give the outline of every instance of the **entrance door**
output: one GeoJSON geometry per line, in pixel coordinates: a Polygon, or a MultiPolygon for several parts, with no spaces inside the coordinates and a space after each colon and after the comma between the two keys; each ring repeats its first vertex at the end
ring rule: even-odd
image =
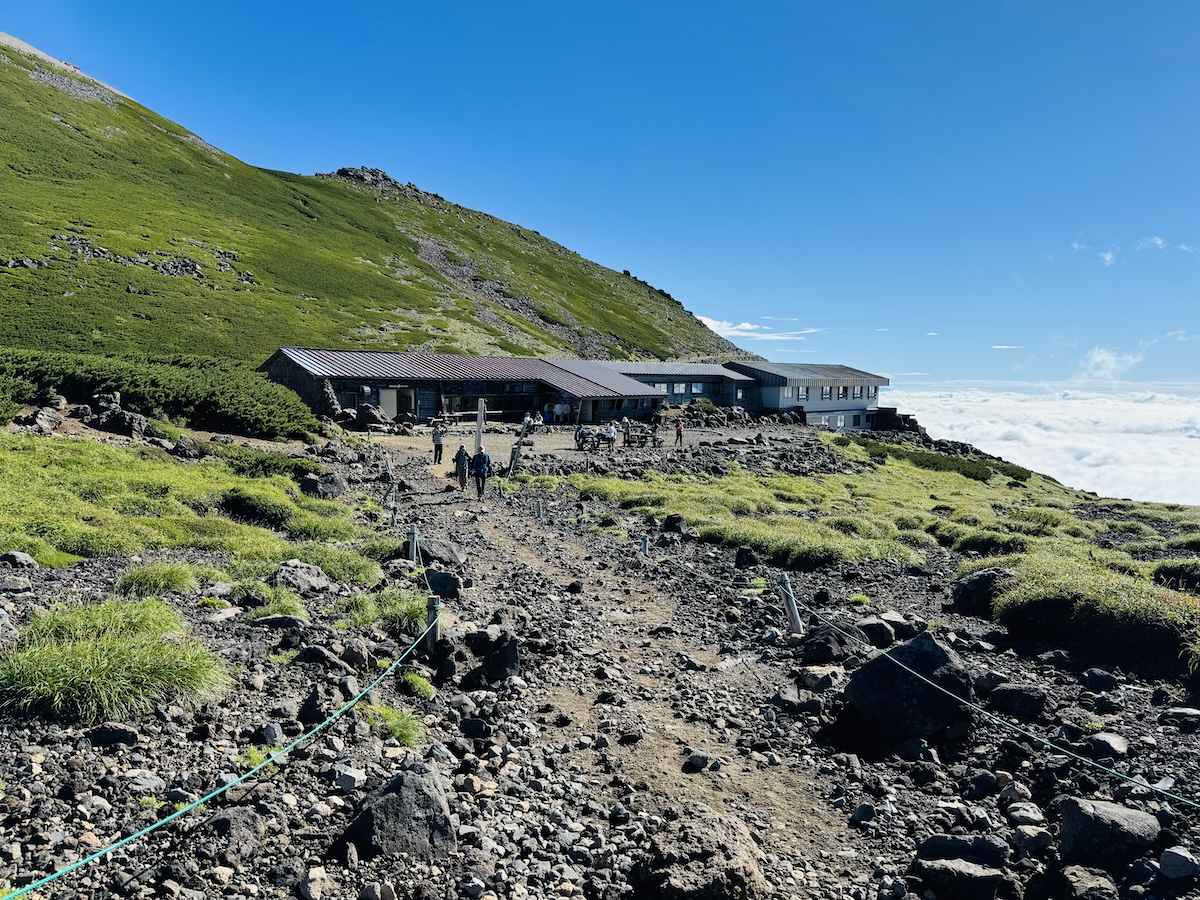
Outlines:
{"type": "Polygon", "coordinates": [[[380,407],[383,413],[389,417],[394,419],[397,415],[397,390],[393,388],[384,388],[380,390],[380,407]]]}

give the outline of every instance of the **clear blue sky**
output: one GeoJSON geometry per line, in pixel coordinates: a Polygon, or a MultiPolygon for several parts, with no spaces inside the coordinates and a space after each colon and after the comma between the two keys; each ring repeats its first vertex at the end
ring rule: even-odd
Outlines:
{"type": "Polygon", "coordinates": [[[960,380],[1056,382],[1086,375],[1149,382],[1200,381],[1195,361],[1200,350],[1200,116],[1200,5],[1193,2],[799,2],[576,3],[210,2],[199,4],[57,0],[6,4],[0,29],[64,59],[252,165],[305,173],[369,164],[457,202],[537,230],[592,259],[665,288],[698,315],[740,327],[737,343],[778,361],[841,362],[888,374],[899,385],[960,380]]]}

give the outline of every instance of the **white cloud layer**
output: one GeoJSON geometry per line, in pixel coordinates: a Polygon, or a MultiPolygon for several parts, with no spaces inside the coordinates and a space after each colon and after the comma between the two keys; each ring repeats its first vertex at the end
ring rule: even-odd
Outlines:
{"type": "Polygon", "coordinates": [[[1067,485],[1111,497],[1200,505],[1200,398],[1152,391],[1113,393],[1066,390],[1040,394],[974,391],[885,391],[880,402],[914,414],[932,437],[969,442],[986,452],[1052,476],[1067,485]]]}
{"type": "Polygon", "coordinates": [[[808,335],[822,331],[816,328],[806,328],[789,331],[776,331],[764,326],[745,322],[736,324],[726,321],[713,319],[703,316],[696,316],[700,321],[717,334],[732,340],[806,340],[808,335]]]}

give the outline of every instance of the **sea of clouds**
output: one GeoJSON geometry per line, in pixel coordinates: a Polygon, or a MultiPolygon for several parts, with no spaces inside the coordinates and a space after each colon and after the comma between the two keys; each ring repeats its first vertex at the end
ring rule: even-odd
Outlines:
{"type": "Polygon", "coordinates": [[[1049,475],[1070,486],[1113,497],[1200,505],[1200,396],[1154,391],[1111,392],[1062,389],[1036,392],[965,390],[885,390],[880,403],[914,414],[932,437],[968,442],[986,452],[1049,475]]]}

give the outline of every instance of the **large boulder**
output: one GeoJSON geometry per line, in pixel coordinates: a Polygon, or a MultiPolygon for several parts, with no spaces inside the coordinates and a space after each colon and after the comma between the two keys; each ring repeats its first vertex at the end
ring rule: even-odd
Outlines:
{"type": "Polygon", "coordinates": [[[465,647],[478,664],[463,676],[463,687],[483,688],[489,685],[520,674],[520,644],[515,634],[507,627],[494,625],[464,634],[465,647]]]}
{"type": "Polygon", "coordinates": [[[353,844],[360,858],[369,860],[380,856],[395,859],[403,855],[428,862],[439,861],[456,850],[454,831],[443,781],[432,764],[416,764],[397,775],[386,785],[366,798],[361,810],[344,833],[337,846],[344,852],[347,843],[353,844]]]}
{"type": "Polygon", "coordinates": [[[882,731],[890,744],[897,744],[913,738],[929,738],[945,730],[965,716],[962,701],[971,699],[971,678],[960,657],[951,649],[926,632],[865,663],[852,674],[845,690],[846,699],[862,718],[882,731]]]}
{"type": "Polygon", "coordinates": [[[347,487],[346,481],[341,474],[334,472],[318,475],[310,472],[304,476],[300,483],[300,488],[304,494],[325,499],[331,499],[340,497],[346,493],[347,487]]]}
{"type": "Polygon", "coordinates": [[[288,588],[304,597],[329,590],[333,584],[320,567],[295,559],[289,559],[280,565],[274,573],[269,577],[268,582],[271,586],[288,588]]]}
{"type": "Polygon", "coordinates": [[[640,896],[656,897],[665,900],[750,900],[768,895],[770,889],[759,868],[760,850],[742,820],[719,814],[703,804],[691,803],[684,807],[678,818],[666,825],[654,838],[646,856],[637,866],[632,876],[640,896]]]}
{"type": "Polygon", "coordinates": [[[1158,836],[1162,827],[1156,817],[1148,813],[1111,802],[1071,797],[1062,802],[1059,848],[1063,862],[1099,867],[1111,872],[1148,852],[1158,836]]]}

